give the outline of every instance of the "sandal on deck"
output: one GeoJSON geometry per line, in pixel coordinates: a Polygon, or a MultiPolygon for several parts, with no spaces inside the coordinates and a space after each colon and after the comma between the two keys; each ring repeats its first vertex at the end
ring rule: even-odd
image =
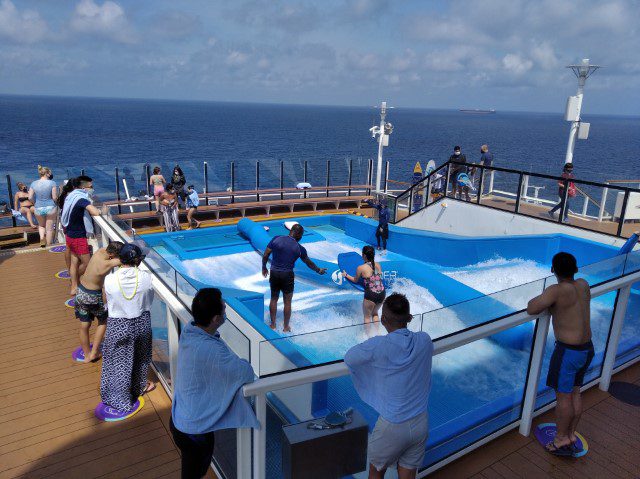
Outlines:
{"type": "Polygon", "coordinates": [[[156,388],[156,384],[154,382],[148,381],[144,391],[143,390],[143,395],[148,393],[152,391],[156,388]]]}
{"type": "Polygon", "coordinates": [[[550,453],[557,456],[562,457],[572,457],[574,452],[572,446],[568,445],[563,446],[559,447],[555,445],[554,441],[552,440],[545,445],[545,450],[550,453]]]}

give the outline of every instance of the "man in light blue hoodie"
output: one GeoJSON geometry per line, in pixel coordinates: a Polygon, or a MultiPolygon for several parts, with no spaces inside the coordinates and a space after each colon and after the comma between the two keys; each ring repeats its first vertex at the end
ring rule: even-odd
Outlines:
{"type": "Polygon", "coordinates": [[[217,330],[226,320],[225,305],[220,290],[216,288],[203,288],[195,296],[192,303],[193,322],[183,329],[180,338],[170,427],[175,442],[182,454],[182,478],[199,478],[205,475],[211,462],[214,448],[214,430],[234,428],[260,428],[259,423],[249,403],[242,395],[242,385],[254,381],[254,373],[250,364],[233,353],[220,337],[217,330]]]}
{"type": "Polygon", "coordinates": [[[428,401],[431,385],[431,372],[433,349],[431,338],[424,332],[415,333],[408,330],[407,325],[412,319],[409,302],[403,294],[393,293],[385,300],[382,307],[381,322],[387,331],[388,335],[374,337],[351,348],[346,354],[344,360],[352,375],[353,383],[360,397],[380,414],[369,439],[368,456],[370,464],[369,478],[383,478],[388,467],[397,465],[399,479],[411,479],[416,477],[417,470],[423,463],[428,432],[428,401]]]}

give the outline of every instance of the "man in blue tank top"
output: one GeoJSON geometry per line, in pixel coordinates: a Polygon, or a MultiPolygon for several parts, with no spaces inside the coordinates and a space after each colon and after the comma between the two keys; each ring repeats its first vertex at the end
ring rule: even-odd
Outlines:
{"type": "Polygon", "coordinates": [[[284,332],[290,332],[291,303],[293,295],[295,274],[293,270],[296,260],[299,258],[311,269],[322,275],[326,273],[326,268],[319,268],[309,259],[306,249],[299,244],[304,232],[303,226],[296,224],[291,227],[289,236],[276,236],[269,243],[263,254],[262,265],[262,273],[265,278],[270,274],[267,268],[267,263],[272,252],[273,256],[271,263],[271,273],[269,278],[271,293],[270,305],[269,309],[271,322],[270,327],[275,330],[276,323],[277,304],[281,290],[283,294],[284,310],[284,332]]]}

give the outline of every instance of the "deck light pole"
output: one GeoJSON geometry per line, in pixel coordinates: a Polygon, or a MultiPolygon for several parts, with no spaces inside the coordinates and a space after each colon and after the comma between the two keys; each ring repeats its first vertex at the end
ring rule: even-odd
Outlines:
{"type": "Polygon", "coordinates": [[[581,139],[587,139],[588,137],[590,124],[582,122],[580,118],[583,97],[584,87],[586,80],[591,74],[601,67],[598,65],[589,64],[589,59],[583,59],[580,64],[576,64],[568,65],[567,68],[571,68],[578,79],[578,86],[577,95],[568,97],[565,115],[565,120],[572,122],[569,137],[565,161],[565,163],[572,163],[576,138],[581,139]]]}
{"type": "Polygon", "coordinates": [[[380,106],[380,126],[375,125],[368,130],[372,133],[372,138],[378,137],[378,152],[376,173],[376,193],[381,193],[382,161],[383,151],[383,147],[388,146],[389,142],[389,136],[393,130],[393,125],[390,123],[385,121],[386,117],[387,109],[392,107],[387,107],[387,103],[383,101],[380,106]]]}

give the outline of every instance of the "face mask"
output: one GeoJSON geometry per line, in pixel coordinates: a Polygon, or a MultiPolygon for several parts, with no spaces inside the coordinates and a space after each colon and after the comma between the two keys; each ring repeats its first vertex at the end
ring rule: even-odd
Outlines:
{"type": "Polygon", "coordinates": [[[457,156],[461,155],[460,154],[460,151],[454,151],[454,155],[457,156]]]}
{"type": "Polygon", "coordinates": [[[85,188],[85,192],[89,195],[87,196],[93,196],[94,192],[94,189],[92,188],[85,188]]]}

